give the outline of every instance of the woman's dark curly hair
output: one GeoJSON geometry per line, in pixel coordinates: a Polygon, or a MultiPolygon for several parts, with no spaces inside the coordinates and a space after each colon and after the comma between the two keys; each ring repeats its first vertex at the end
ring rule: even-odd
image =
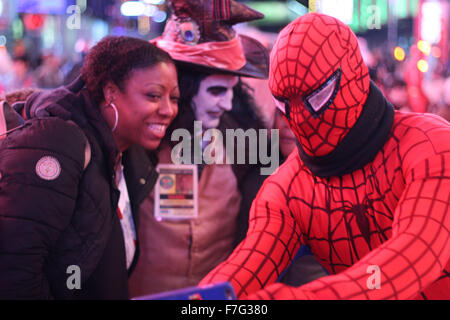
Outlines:
{"type": "Polygon", "coordinates": [[[124,36],[107,36],[97,43],[87,54],[81,72],[81,76],[85,83],[88,90],[94,101],[98,104],[104,100],[103,89],[106,84],[111,81],[118,86],[122,91],[124,83],[128,78],[132,70],[150,67],[162,62],[169,62],[174,63],[170,55],[166,52],[147,41],[136,38],[124,36]]]}

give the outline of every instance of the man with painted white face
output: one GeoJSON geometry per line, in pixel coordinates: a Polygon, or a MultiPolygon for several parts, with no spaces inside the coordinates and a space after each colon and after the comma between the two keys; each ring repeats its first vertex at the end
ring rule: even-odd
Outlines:
{"type": "Polygon", "coordinates": [[[238,82],[238,77],[236,76],[224,74],[214,74],[208,76],[200,82],[197,94],[192,98],[192,105],[196,120],[202,122],[202,126],[204,129],[217,128],[219,124],[220,118],[225,111],[231,111],[232,107],[233,88],[238,82]]]}
{"type": "MultiPolygon", "coordinates": [[[[184,144],[174,138],[179,132],[188,134],[190,148],[182,151],[185,165],[194,164],[197,169],[198,196],[197,201],[198,208],[196,216],[177,219],[163,215],[158,204],[158,195],[153,192],[145,199],[140,211],[140,231],[138,235],[140,246],[140,259],[129,282],[131,296],[137,296],[194,286],[211,270],[226,258],[245,235],[247,224],[237,222],[248,220],[248,211],[242,210],[243,195],[241,182],[248,178],[249,172],[256,172],[248,162],[241,164],[227,162],[228,143],[216,137],[225,137],[227,129],[258,129],[264,127],[252,110],[254,104],[249,88],[240,81],[240,76],[259,78],[268,78],[268,53],[266,48],[256,40],[243,36],[237,36],[231,26],[236,23],[262,18],[263,15],[236,1],[183,0],[169,2],[172,14],[161,37],[154,40],[155,44],[169,53],[177,64],[180,93],[178,116],[168,130],[158,152],[159,165],[175,163],[173,151],[177,144],[184,144]],[[220,147],[209,152],[218,162],[210,163],[204,157],[214,141],[223,143],[220,147]]],[[[169,188],[177,188],[177,178],[173,179],[174,185],[169,178],[160,183],[169,188]]],[[[241,150],[234,144],[233,151],[244,153],[248,158],[250,145],[241,150]]]]}

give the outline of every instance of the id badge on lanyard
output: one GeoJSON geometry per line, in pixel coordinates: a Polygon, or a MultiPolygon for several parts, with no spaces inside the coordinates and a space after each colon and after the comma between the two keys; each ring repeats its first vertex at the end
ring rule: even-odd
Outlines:
{"type": "Polygon", "coordinates": [[[196,219],[198,215],[198,171],[196,165],[159,164],[156,169],[159,173],[159,177],[155,187],[154,215],[157,220],[177,220],[196,219]]]}

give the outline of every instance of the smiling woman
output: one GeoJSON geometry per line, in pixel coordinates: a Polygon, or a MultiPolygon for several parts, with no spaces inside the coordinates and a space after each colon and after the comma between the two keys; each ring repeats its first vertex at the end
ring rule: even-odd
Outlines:
{"type": "Polygon", "coordinates": [[[0,270],[11,270],[0,273],[0,299],[128,299],[127,277],[132,271],[137,259],[136,215],[140,204],[153,188],[157,175],[153,164],[146,151],[156,149],[165,133],[166,129],[177,113],[177,104],[179,96],[177,75],[173,60],[167,53],[146,41],[128,37],[106,37],[93,47],[86,57],[80,78],[68,86],[49,91],[33,93],[20,104],[29,118],[24,125],[9,134],[0,144],[0,227],[2,239],[0,243],[0,270]],[[69,270],[79,270],[72,276],[69,270]],[[73,279],[79,286],[70,285],[73,279]]]}
{"type": "MultiPolygon", "coordinates": [[[[183,1],[168,1],[172,14],[161,37],[152,41],[159,47],[166,50],[176,60],[180,90],[179,113],[167,131],[157,153],[162,171],[171,168],[173,174],[182,171],[192,172],[191,177],[198,187],[196,192],[195,184],[190,186],[194,192],[193,201],[178,202],[171,207],[159,194],[166,192],[158,186],[143,202],[140,211],[141,228],[139,233],[141,255],[135,271],[130,278],[130,294],[136,296],[193,286],[210,270],[228,256],[246,231],[246,223],[237,223],[248,219],[248,211],[241,210],[241,204],[251,196],[243,196],[243,183],[251,172],[250,168],[255,167],[259,170],[262,166],[261,156],[257,164],[251,161],[257,152],[251,152],[250,144],[261,146],[261,135],[257,135],[256,129],[262,128],[262,124],[253,112],[255,105],[251,95],[251,89],[239,80],[240,76],[266,78],[268,71],[268,51],[258,41],[242,36],[238,36],[231,26],[236,23],[262,18],[262,14],[236,1],[187,0],[183,1]],[[183,158],[190,158],[182,163],[173,161],[171,152],[176,150],[177,140],[171,137],[178,132],[187,133],[179,144],[188,146],[182,149],[183,158]],[[229,132],[243,132],[222,143],[220,137],[226,137],[229,132]],[[182,212],[184,220],[180,220],[176,213],[186,209],[187,203],[192,209],[188,213],[182,212]],[[246,132],[254,135],[255,139],[246,138],[246,132]],[[229,161],[222,158],[233,153],[229,161]]],[[[179,195],[174,187],[174,194],[179,195]]]]}
{"type": "MultiPolygon", "coordinates": [[[[164,135],[166,128],[176,115],[178,111],[179,88],[178,88],[176,68],[169,56],[163,51],[158,51],[159,62],[149,56],[151,52],[133,52],[123,47],[121,41],[122,37],[116,38],[108,37],[98,44],[98,49],[93,51],[92,55],[87,57],[82,72],[82,78],[86,81],[88,90],[99,104],[102,115],[113,130],[113,135],[121,152],[133,144],[137,144],[149,149],[155,149],[164,135]],[[100,59],[100,55],[104,53],[103,47],[107,44],[116,46],[119,52],[123,52],[123,56],[108,54],[115,58],[114,62],[106,64],[100,59]],[[125,58],[130,63],[124,63],[125,58]],[[114,42],[107,39],[115,39],[114,42]]],[[[134,39],[144,44],[144,40],[134,39]]],[[[150,46],[156,52],[154,45],[150,46]]]]}
{"type": "Polygon", "coordinates": [[[113,134],[120,149],[123,150],[133,144],[137,144],[151,150],[156,149],[164,135],[168,126],[177,113],[178,107],[177,105],[179,96],[178,87],[176,80],[176,70],[173,64],[163,62],[151,67],[134,70],[121,91],[112,81],[105,86],[106,98],[109,102],[104,103],[101,110],[105,118],[111,126],[117,120],[116,127],[113,134]],[[112,112],[116,109],[110,108],[114,104],[118,110],[118,117],[112,112]]]}

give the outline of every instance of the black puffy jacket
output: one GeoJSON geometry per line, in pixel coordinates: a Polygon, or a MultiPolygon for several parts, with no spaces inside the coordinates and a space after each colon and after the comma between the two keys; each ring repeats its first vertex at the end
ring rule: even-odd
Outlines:
{"type": "MultiPolygon", "coordinates": [[[[115,166],[119,153],[110,130],[96,106],[91,101],[86,91],[77,89],[64,87],[48,92],[34,93],[27,101],[27,110],[43,109],[68,111],[61,117],[39,117],[28,120],[23,127],[12,132],[0,145],[0,299],[128,299],[127,275],[124,242],[120,222],[116,213],[119,194],[114,182],[115,166]],[[71,276],[75,274],[71,266],[79,267],[81,278],[81,289],[74,288],[68,284],[71,276]],[[91,158],[88,166],[84,169],[86,137],[91,147],[91,158]],[[49,160],[46,167],[43,160],[49,160]]],[[[157,179],[157,174],[148,154],[141,147],[133,146],[123,154],[124,173],[128,188],[136,227],[138,227],[137,213],[140,203],[148,195],[157,179]]],[[[138,254],[138,249],[129,272],[133,269],[138,254]]]]}

